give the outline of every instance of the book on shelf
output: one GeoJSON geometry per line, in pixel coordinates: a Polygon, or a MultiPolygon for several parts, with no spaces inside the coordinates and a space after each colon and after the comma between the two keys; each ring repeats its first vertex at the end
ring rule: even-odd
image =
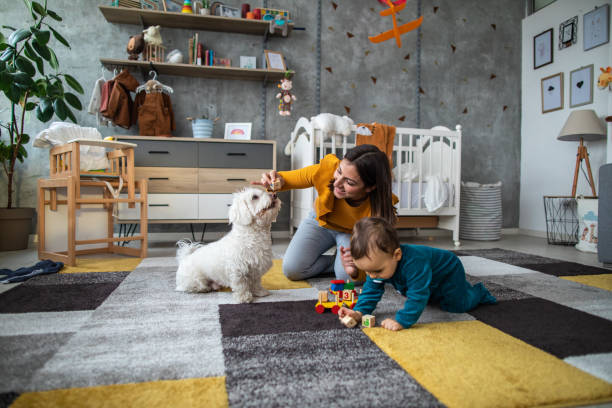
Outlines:
{"type": "Polygon", "coordinates": [[[202,62],[203,54],[203,45],[200,43],[198,43],[197,46],[197,55],[196,64],[199,65],[203,65],[203,60],[202,62]]]}
{"type": "Polygon", "coordinates": [[[193,50],[193,46],[194,38],[189,38],[188,43],[188,49],[189,63],[190,65],[193,64],[194,59],[193,50]]]}

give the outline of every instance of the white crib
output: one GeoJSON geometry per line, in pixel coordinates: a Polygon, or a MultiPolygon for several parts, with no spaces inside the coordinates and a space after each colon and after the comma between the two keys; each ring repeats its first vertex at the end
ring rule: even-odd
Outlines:
{"type": "MultiPolygon", "coordinates": [[[[398,228],[439,228],[452,231],[454,245],[459,247],[459,231],[461,163],[461,126],[457,124],[455,132],[441,126],[430,129],[402,128],[397,126],[393,152],[394,172],[393,193],[401,199],[396,209],[399,217],[398,228]],[[429,176],[439,176],[448,192],[448,198],[438,210],[430,213],[423,203],[422,196],[426,192],[429,176]]],[[[298,121],[291,135],[291,139],[285,151],[291,155],[291,169],[297,169],[314,164],[330,153],[343,157],[347,150],[355,145],[355,125],[352,134],[346,137],[339,134],[326,134],[312,126],[310,120],[302,117],[298,121]]],[[[316,191],[312,188],[291,191],[290,222],[291,235],[312,208],[316,191]]]]}

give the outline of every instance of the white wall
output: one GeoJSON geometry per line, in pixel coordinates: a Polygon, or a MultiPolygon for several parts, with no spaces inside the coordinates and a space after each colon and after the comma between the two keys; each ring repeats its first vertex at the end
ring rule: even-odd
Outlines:
{"type": "MultiPolygon", "coordinates": [[[[558,0],[524,19],[522,26],[522,50],[521,167],[520,204],[519,227],[523,232],[539,235],[546,232],[545,216],[543,206],[543,195],[571,195],[572,184],[578,142],[563,142],[556,139],[571,110],[578,109],[594,109],[603,122],[605,117],[612,114],[612,96],[610,91],[598,89],[595,82],[593,92],[593,104],[569,109],[569,90],[570,72],[576,69],[590,64],[594,64],[594,81],[596,81],[602,67],[612,65],[610,58],[611,43],[583,52],[583,15],[598,6],[610,4],[610,0],[558,0]],[[563,109],[543,114],[541,103],[541,79],[563,71],[563,109]],[[553,62],[534,71],[533,64],[533,36],[553,27],[553,62]],[[566,20],[578,15],[577,43],[561,51],[558,47],[559,25],[566,20]]],[[[598,182],[598,170],[601,165],[612,160],[612,143],[603,141],[586,142],[596,186],[598,182]]],[[[591,195],[587,181],[581,172],[578,184],[578,194],[591,195]]],[[[608,125],[608,141],[612,130],[608,125]]]]}

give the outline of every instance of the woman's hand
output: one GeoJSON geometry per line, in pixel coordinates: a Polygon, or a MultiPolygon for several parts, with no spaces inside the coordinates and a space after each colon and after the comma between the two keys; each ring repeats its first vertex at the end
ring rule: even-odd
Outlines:
{"type": "Polygon", "coordinates": [[[341,262],[343,266],[345,271],[352,279],[356,279],[359,275],[358,270],[354,263],[353,258],[350,251],[350,248],[346,248],[340,245],[340,250],[341,262]]]}
{"type": "Polygon", "coordinates": [[[339,309],[338,314],[339,319],[341,319],[345,317],[345,316],[349,316],[355,320],[358,324],[360,322],[362,317],[362,313],[351,309],[346,307],[343,307],[339,309]]]}
{"type": "Polygon", "coordinates": [[[256,185],[260,185],[269,190],[276,191],[280,190],[284,186],[285,182],[282,176],[278,174],[275,170],[273,170],[267,173],[263,173],[260,181],[252,181],[251,184],[256,185]],[[275,190],[275,180],[277,188],[275,190]]]}
{"type": "Polygon", "coordinates": [[[380,325],[386,329],[393,331],[398,331],[403,329],[403,326],[393,319],[390,318],[384,319],[380,325]]]}

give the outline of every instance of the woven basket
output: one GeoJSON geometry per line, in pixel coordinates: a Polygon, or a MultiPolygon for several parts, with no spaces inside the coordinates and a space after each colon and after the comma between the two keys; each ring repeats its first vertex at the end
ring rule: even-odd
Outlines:
{"type": "Polygon", "coordinates": [[[501,191],[502,183],[488,184],[483,185],[476,183],[466,183],[462,182],[461,187],[460,210],[460,228],[459,233],[460,239],[486,241],[500,240],[501,237],[502,219],[502,202],[501,191]]]}

